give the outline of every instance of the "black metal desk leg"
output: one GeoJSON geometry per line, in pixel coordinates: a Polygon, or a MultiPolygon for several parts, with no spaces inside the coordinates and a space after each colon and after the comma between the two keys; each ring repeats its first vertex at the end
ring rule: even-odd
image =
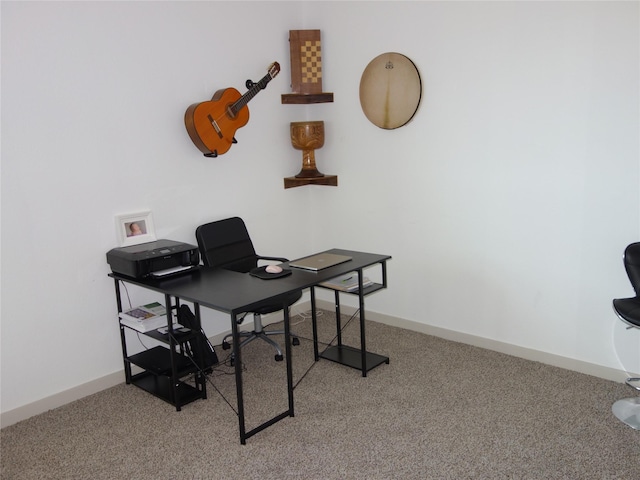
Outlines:
{"type": "MultiPolygon", "coordinates": [[[[196,384],[199,385],[200,389],[202,392],[202,398],[205,399],[207,398],[206,385],[207,381],[206,376],[204,369],[198,368],[198,372],[196,374],[196,384]]],[[[194,312],[196,323],[196,328],[204,333],[202,326],[200,312],[200,306],[198,302],[194,302],[194,312]]],[[[204,351],[205,347],[204,342],[199,340],[197,343],[197,347],[199,351],[200,358],[204,358],[204,351]]]]}
{"type": "Polygon", "coordinates": [[[340,304],[339,295],[339,291],[335,289],[334,294],[334,301],[336,317],[337,342],[338,347],[342,346],[342,338],[341,317],[340,304]]]}
{"type": "Polygon", "coordinates": [[[319,361],[318,339],[317,328],[317,320],[315,296],[315,289],[312,285],[310,288],[312,319],[313,342],[314,348],[314,357],[315,361],[319,361]]]}
{"type": "Polygon", "coordinates": [[[231,316],[232,330],[233,356],[235,368],[235,376],[237,396],[238,415],[240,439],[242,445],[246,444],[247,434],[246,436],[244,409],[242,377],[242,364],[241,355],[237,318],[236,314],[232,313],[231,316]]]}
{"type": "MultiPolygon", "coordinates": [[[[118,318],[123,356],[125,379],[126,384],[130,384],[132,375],[131,364],[126,360],[127,356],[127,347],[125,333],[125,328],[120,322],[118,318]]],[[[114,279],[118,314],[123,311],[122,304],[120,288],[120,284],[118,279],[114,279]]]]}
{"type": "Polygon", "coordinates": [[[359,268],[358,272],[359,284],[359,308],[360,326],[361,348],[362,376],[365,377],[367,376],[367,354],[366,350],[365,329],[365,314],[364,301],[363,274],[363,270],[359,268]]]}
{"type": "MultiPolygon", "coordinates": [[[[168,330],[171,371],[171,385],[172,397],[176,407],[176,411],[180,411],[182,406],[178,392],[178,388],[179,378],[177,373],[176,354],[176,344],[175,337],[173,334],[173,316],[172,311],[173,309],[172,296],[168,294],[165,294],[165,303],[167,315],[167,326],[168,330]]],[[[175,308],[177,313],[179,306],[179,298],[175,296],[175,308]]]]}
{"type": "Polygon", "coordinates": [[[292,350],[290,335],[290,323],[289,306],[285,303],[283,308],[284,318],[285,344],[285,348],[286,362],[288,399],[289,409],[289,416],[293,417],[294,415],[293,381],[292,368],[292,359],[291,348],[292,350]]]}

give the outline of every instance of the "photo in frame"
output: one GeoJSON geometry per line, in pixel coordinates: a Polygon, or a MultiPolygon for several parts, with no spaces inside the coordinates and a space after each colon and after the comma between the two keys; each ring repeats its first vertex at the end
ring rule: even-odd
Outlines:
{"type": "Polygon", "coordinates": [[[122,247],[151,242],[156,240],[152,214],[150,211],[144,211],[142,212],[119,215],[115,217],[117,237],[119,241],[119,246],[122,247]]]}

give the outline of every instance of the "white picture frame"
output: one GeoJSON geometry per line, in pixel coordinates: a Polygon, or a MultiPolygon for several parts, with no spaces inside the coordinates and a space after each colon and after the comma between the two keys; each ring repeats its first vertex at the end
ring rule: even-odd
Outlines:
{"type": "Polygon", "coordinates": [[[156,240],[153,218],[151,211],[144,211],[140,212],[118,215],[115,217],[117,237],[119,241],[119,245],[122,247],[151,242],[156,240]]]}

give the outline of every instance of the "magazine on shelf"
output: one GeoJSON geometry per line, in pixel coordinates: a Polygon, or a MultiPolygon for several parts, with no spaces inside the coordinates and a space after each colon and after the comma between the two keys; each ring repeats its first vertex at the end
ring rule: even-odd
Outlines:
{"type": "MultiPolygon", "coordinates": [[[[359,287],[358,276],[359,278],[358,272],[354,271],[331,279],[320,283],[320,285],[333,289],[349,292],[357,291],[359,287]]],[[[368,277],[364,276],[363,279],[363,288],[373,284],[373,282],[368,277]]]]}
{"type": "Polygon", "coordinates": [[[120,321],[123,325],[144,333],[167,325],[166,310],[164,306],[156,301],[152,303],[140,306],[119,313],[120,321]]]}

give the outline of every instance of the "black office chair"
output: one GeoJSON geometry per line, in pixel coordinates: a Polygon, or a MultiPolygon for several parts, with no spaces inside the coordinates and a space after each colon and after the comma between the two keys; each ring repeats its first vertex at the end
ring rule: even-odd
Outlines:
{"type": "MultiPolygon", "coordinates": [[[[200,225],[196,230],[196,238],[204,265],[245,273],[249,272],[258,266],[258,260],[268,261],[287,262],[287,258],[275,257],[268,257],[257,255],[245,224],[241,218],[235,217],[200,225]]],[[[245,339],[240,343],[240,348],[256,339],[260,338],[273,346],[276,351],[275,361],[283,361],[282,351],[277,343],[267,336],[284,334],[284,330],[270,331],[265,331],[262,324],[261,315],[281,310],[285,303],[290,306],[301,298],[302,290],[294,293],[278,297],[259,305],[253,312],[254,319],[254,330],[250,332],[240,332],[240,336],[245,339]]],[[[231,334],[225,337],[222,344],[223,349],[230,349],[231,334]]],[[[291,334],[293,345],[299,345],[299,339],[296,335],[291,334]]],[[[232,365],[234,360],[234,352],[231,356],[232,365]]],[[[243,323],[244,315],[239,322],[243,323]]]]}
{"type": "MultiPolygon", "coordinates": [[[[635,292],[635,297],[629,298],[613,299],[613,307],[619,318],[629,326],[628,328],[640,328],[640,242],[627,245],[624,255],[624,265],[629,279],[635,292]]],[[[612,406],[612,410],[615,416],[623,422],[635,429],[640,430],[640,397],[635,397],[616,401],[612,406]]],[[[627,384],[640,392],[640,377],[631,377],[626,380],[627,384]]]]}

